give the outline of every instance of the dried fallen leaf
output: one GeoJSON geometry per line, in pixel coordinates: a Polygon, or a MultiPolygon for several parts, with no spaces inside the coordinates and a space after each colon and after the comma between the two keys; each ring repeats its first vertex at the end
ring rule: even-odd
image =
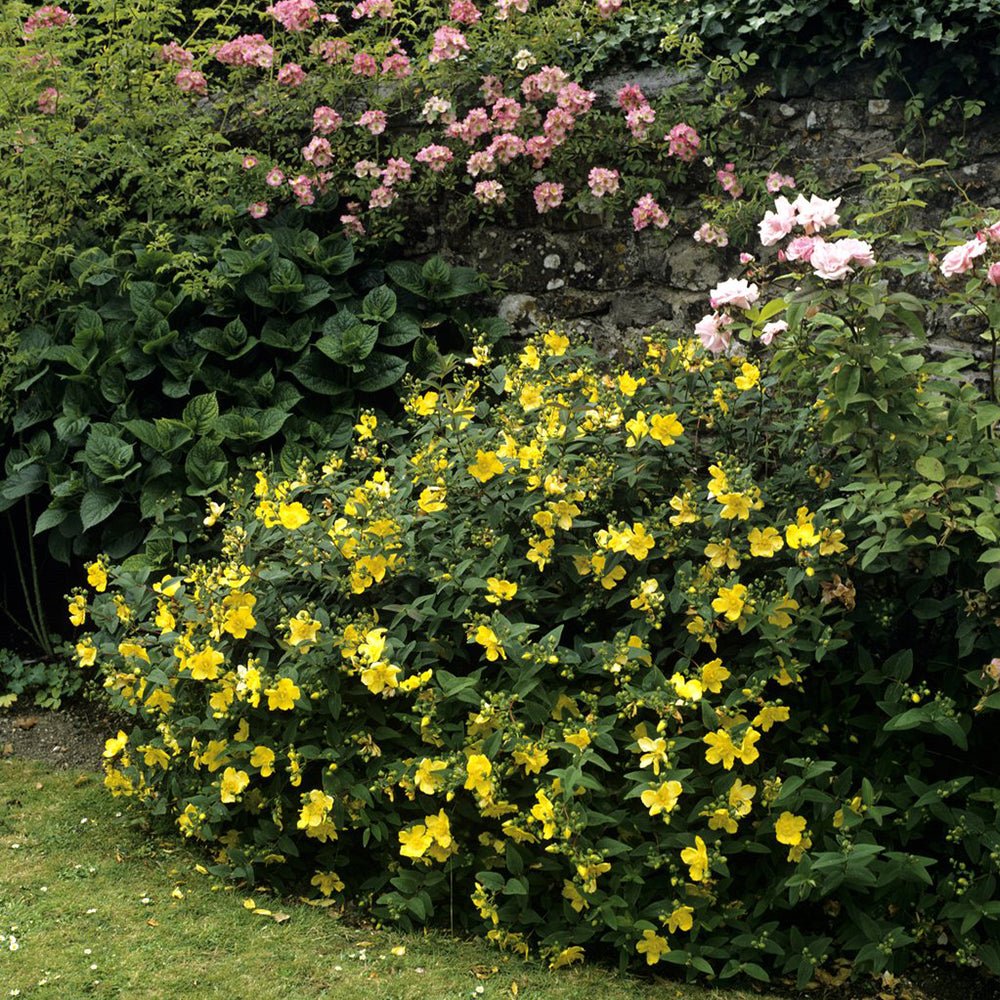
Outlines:
{"type": "Polygon", "coordinates": [[[399,957],[403,957],[406,953],[406,947],[402,945],[398,945],[391,948],[391,953],[395,956],[399,957]]]}
{"type": "Polygon", "coordinates": [[[242,906],[246,909],[251,910],[256,910],[256,905],[255,900],[251,898],[244,899],[242,906]]]}
{"type": "Polygon", "coordinates": [[[184,893],[179,887],[175,887],[171,894],[174,899],[180,900],[184,899],[184,893]]]}
{"type": "Polygon", "coordinates": [[[35,727],[38,723],[40,721],[38,717],[29,716],[20,718],[14,720],[13,725],[14,728],[27,731],[35,727]]]}
{"type": "Polygon", "coordinates": [[[4,756],[9,756],[14,753],[14,749],[13,744],[8,742],[3,745],[3,752],[2,750],[4,756]]]}
{"type": "Polygon", "coordinates": [[[74,787],[81,787],[90,783],[92,779],[90,775],[85,774],[81,774],[75,779],[74,783],[74,787]]]}
{"type": "Polygon", "coordinates": [[[477,965],[470,968],[474,976],[478,979],[482,980],[487,979],[498,972],[498,967],[494,966],[477,965]]]}
{"type": "Polygon", "coordinates": [[[265,917],[273,917],[273,912],[265,908],[257,908],[252,911],[254,915],[265,917]]]}
{"type": "Polygon", "coordinates": [[[41,790],[45,787],[44,786],[42,782],[36,782],[34,786],[36,790],[41,790]]]}
{"type": "Polygon", "coordinates": [[[159,926],[159,922],[154,918],[149,918],[146,922],[149,927],[155,927],[159,926]]]}
{"type": "Polygon", "coordinates": [[[288,914],[280,911],[272,914],[272,918],[276,923],[281,924],[288,922],[292,917],[288,914]]]}

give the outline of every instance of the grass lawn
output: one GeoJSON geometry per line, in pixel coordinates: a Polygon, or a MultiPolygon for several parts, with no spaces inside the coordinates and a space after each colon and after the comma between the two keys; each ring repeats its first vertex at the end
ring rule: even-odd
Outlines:
{"type": "Polygon", "coordinates": [[[98,774],[53,770],[40,763],[7,758],[0,761],[0,935],[16,937],[17,951],[0,944],[0,1000],[12,996],[74,1000],[91,997],[136,1000],[186,1000],[216,997],[228,1000],[418,1000],[521,998],[539,1000],[767,1000],[769,995],[741,989],[713,990],[662,980],[634,980],[602,968],[588,967],[549,972],[544,965],[505,956],[479,942],[454,939],[444,934],[411,935],[348,925],[333,911],[235,888],[194,870],[200,859],[181,842],[150,840],[122,817],[123,805],[104,792],[98,774]],[[252,912],[243,903],[249,898],[273,916],[252,912]]]}

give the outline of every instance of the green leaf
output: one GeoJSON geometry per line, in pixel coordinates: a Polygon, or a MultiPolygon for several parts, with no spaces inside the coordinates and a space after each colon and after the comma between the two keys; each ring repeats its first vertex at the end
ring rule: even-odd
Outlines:
{"type": "Polygon", "coordinates": [[[122,499],[122,491],[103,486],[95,486],[84,494],[80,506],[80,516],[84,532],[107,519],[119,505],[122,499]]]}
{"type": "Polygon", "coordinates": [[[216,394],[213,392],[200,395],[191,399],[185,407],[182,414],[182,421],[195,435],[204,435],[211,432],[215,422],[219,416],[219,406],[216,394]]]}
{"type": "Polygon", "coordinates": [[[419,323],[413,314],[398,312],[386,322],[380,333],[379,340],[379,346],[389,347],[400,346],[411,342],[421,335],[422,331],[419,323]]]}
{"type": "Polygon", "coordinates": [[[184,467],[190,481],[190,485],[187,491],[189,495],[204,495],[221,485],[228,472],[228,463],[224,454],[218,445],[206,438],[200,438],[187,455],[184,467]]]}
{"type": "Polygon", "coordinates": [[[387,285],[381,285],[369,291],[362,302],[361,317],[377,323],[383,322],[389,319],[395,314],[397,306],[397,299],[395,294],[387,285]]]}
{"type": "Polygon", "coordinates": [[[33,531],[36,536],[61,524],[68,516],[70,512],[63,508],[53,507],[49,507],[40,514],[36,520],[33,531]]]}
{"type": "Polygon", "coordinates": [[[133,445],[125,441],[116,434],[92,427],[84,449],[84,459],[91,472],[101,481],[108,481],[122,473],[131,463],[134,452],[133,445]]]}
{"type": "Polygon", "coordinates": [[[364,392],[374,392],[395,384],[404,376],[408,363],[402,358],[380,352],[374,352],[367,360],[361,373],[354,384],[356,390],[364,392]]]}
{"type": "Polygon", "coordinates": [[[378,338],[378,327],[354,322],[344,328],[339,327],[345,322],[335,317],[324,324],[324,335],[315,345],[320,352],[339,364],[352,365],[359,363],[369,356],[375,345],[378,338]]]}
{"type": "Polygon", "coordinates": [[[943,482],[945,477],[945,470],[943,465],[940,460],[933,456],[927,455],[918,457],[915,463],[915,470],[924,478],[937,483],[943,482]]]}

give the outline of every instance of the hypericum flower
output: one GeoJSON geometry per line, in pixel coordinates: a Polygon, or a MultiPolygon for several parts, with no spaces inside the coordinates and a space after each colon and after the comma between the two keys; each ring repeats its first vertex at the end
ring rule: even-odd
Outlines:
{"type": "Polygon", "coordinates": [[[637,742],[641,752],[640,763],[640,768],[652,767],[654,775],[659,775],[661,766],[665,766],[668,764],[666,740],[661,737],[654,740],[647,737],[640,737],[637,742]]]}
{"type": "Polygon", "coordinates": [[[318,827],[325,823],[334,804],[333,798],[321,790],[315,789],[303,795],[299,818],[297,822],[297,828],[306,830],[318,827]]]}
{"type": "Polygon", "coordinates": [[[667,925],[669,933],[676,933],[678,930],[686,932],[691,930],[693,926],[693,908],[687,905],[683,905],[675,908],[669,916],[667,925]]]}
{"type": "Polygon", "coordinates": [[[481,798],[489,798],[492,793],[492,783],[491,779],[492,765],[489,759],[481,754],[473,754],[468,757],[466,768],[466,780],[464,784],[465,789],[472,790],[481,798]]]}
{"type": "Polygon", "coordinates": [[[249,784],[249,775],[243,770],[238,771],[231,766],[227,766],[223,773],[220,788],[220,801],[225,804],[236,802],[239,796],[249,784]]]}
{"type": "Polygon", "coordinates": [[[300,502],[296,501],[291,503],[282,502],[278,508],[278,518],[283,527],[289,530],[296,530],[310,521],[310,514],[300,502]]]}
{"type": "Polygon", "coordinates": [[[268,777],[273,774],[275,758],[275,754],[273,750],[268,747],[261,745],[256,745],[251,753],[249,764],[258,769],[261,777],[268,777]]]}
{"type": "Polygon", "coordinates": [[[504,601],[512,600],[516,594],[519,586],[515,583],[493,577],[487,578],[487,586],[488,594],[485,596],[487,601],[494,604],[499,604],[504,601]]]}
{"type": "Polygon", "coordinates": [[[433,842],[434,838],[423,824],[415,824],[412,828],[398,831],[398,838],[400,845],[400,852],[402,856],[416,859],[421,858],[433,842]]]}
{"type": "Polygon", "coordinates": [[[740,618],[744,608],[748,591],[745,585],[737,583],[731,587],[719,587],[718,595],[712,602],[712,607],[714,611],[725,616],[727,620],[735,622],[740,618]]]}
{"type": "Polygon", "coordinates": [[[774,527],[768,526],[763,529],[753,528],[748,535],[751,555],[755,557],[771,558],[784,547],[784,542],[779,532],[774,527]]]}
{"type": "MultiPolygon", "coordinates": [[[[682,792],[682,784],[674,779],[663,783],[656,787],[652,786],[642,792],[640,797],[643,805],[647,807],[650,816],[655,817],[661,813],[668,814],[676,807],[679,797],[682,792]]],[[[665,814],[664,819],[669,822],[669,816],[665,814]]]]}
{"type": "Polygon", "coordinates": [[[706,880],[710,872],[709,862],[706,845],[700,836],[695,836],[695,846],[683,849],[681,853],[681,859],[683,863],[689,866],[689,876],[692,881],[698,882],[706,880]]]}
{"type": "Polygon", "coordinates": [[[636,952],[645,955],[647,963],[650,967],[659,962],[662,955],[669,952],[670,948],[666,939],[656,934],[655,930],[645,929],[643,933],[643,939],[636,944],[636,952]]]}
{"type": "Polygon", "coordinates": [[[785,845],[794,846],[801,842],[807,822],[805,818],[783,810],[775,824],[775,835],[778,842],[785,845]]]}
{"type": "Polygon", "coordinates": [[[218,676],[218,668],[224,662],[225,658],[223,653],[206,644],[201,650],[184,658],[181,662],[180,669],[189,669],[193,680],[215,680],[218,676]]]}
{"type": "Polygon", "coordinates": [[[501,659],[507,660],[507,654],[501,642],[493,630],[488,625],[480,625],[477,629],[475,636],[475,641],[484,647],[487,659],[491,662],[501,659]]]}
{"type": "Polygon", "coordinates": [[[414,783],[419,790],[425,794],[435,794],[442,786],[444,778],[438,777],[438,772],[446,771],[448,767],[447,762],[423,758],[414,775],[414,783]]]}
{"type": "Polygon", "coordinates": [[[289,636],[288,641],[289,645],[296,646],[303,644],[311,644],[315,642],[317,634],[321,627],[321,623],[313,619],[307,610],[302,610],[288,621],[289,636]]]}
{"type": "Polygon", "coordinates": [[[497,456],[496,451],[485,451],[481,449],[477,449],[475,462],[470,465],[466,471],[481,483],[487,482],[495,476],[504,473],[504,466],[497,456]]]}
{"type": "Polygon", "coordinates": [[[82,595],[78,594],[69,601],[68,606],[69,619],[72,625],[79,627],[86,622],[87,604],[86,598],[82,595]]]}
{"type": "Polygon", "coordinates": [[[268,700],[268,708],[272,711],[290,711],[294,709],[295,703],[301,696],[301,691],[294,681],[286,677],[280,677],[274,687],[263,690],[268,700]]]}

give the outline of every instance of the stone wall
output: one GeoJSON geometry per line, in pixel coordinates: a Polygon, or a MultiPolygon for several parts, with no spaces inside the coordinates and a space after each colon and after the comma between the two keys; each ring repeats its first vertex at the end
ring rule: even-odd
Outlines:
{"type": "MultiPolygon", "coordinates": [[[[673,218],[668,230],[635,233],[626,214],[613,219],[586,217],[573,226],[561,226],[545,217],[522,218],[516,228],[492,225],[457,232],[434,224],[411,249],[415,253],[441,252],[454,261],[469,264],[504,282],[507,292],[500,303],[501,313],[518,328],[551,321],[572,322],[609,353],[631,338],[628,333],[665,320],[690,325],[706,311],[706,290],[723,277],[736,273],[737,246],[724,251],[693,242],[692,233],[705,220],[692,190],[664,200],[673,218]]],[[[853,207],[861,187],[854,167],[900,150],[918,160],[940,155],[964,123],[951,120],[932,133],[913,132],[903,144],[904,102],[874,96],[871,77],[855,75],[825,84],[821,91],[758,99],[741,114],[749,144],[758,146],[763,174],[776,167],[791,174],[815,172],[821,193],[844,196],[844,206],[853,207]],[[766,156],[770,140],[786,145],[789,155],[778,165],[766,156]]],[[[1000,206],[1000,115],[987,111],[965,127],[965,154],[951,177],[979,204],[1000,206]]],[[[647,71],[605,78],[593,87],[608,106],[621,84],[636,81],[651,98],[678,81],[675,73],[647,71]]],[[[933,317],[930,325],[937,350],[963,350],[979,342],[978,331],[958,329],[941,317],[933,317]]],[[[928,206],[928,217],[943,218],[950,206],[942,202],[928,206]]]]}

